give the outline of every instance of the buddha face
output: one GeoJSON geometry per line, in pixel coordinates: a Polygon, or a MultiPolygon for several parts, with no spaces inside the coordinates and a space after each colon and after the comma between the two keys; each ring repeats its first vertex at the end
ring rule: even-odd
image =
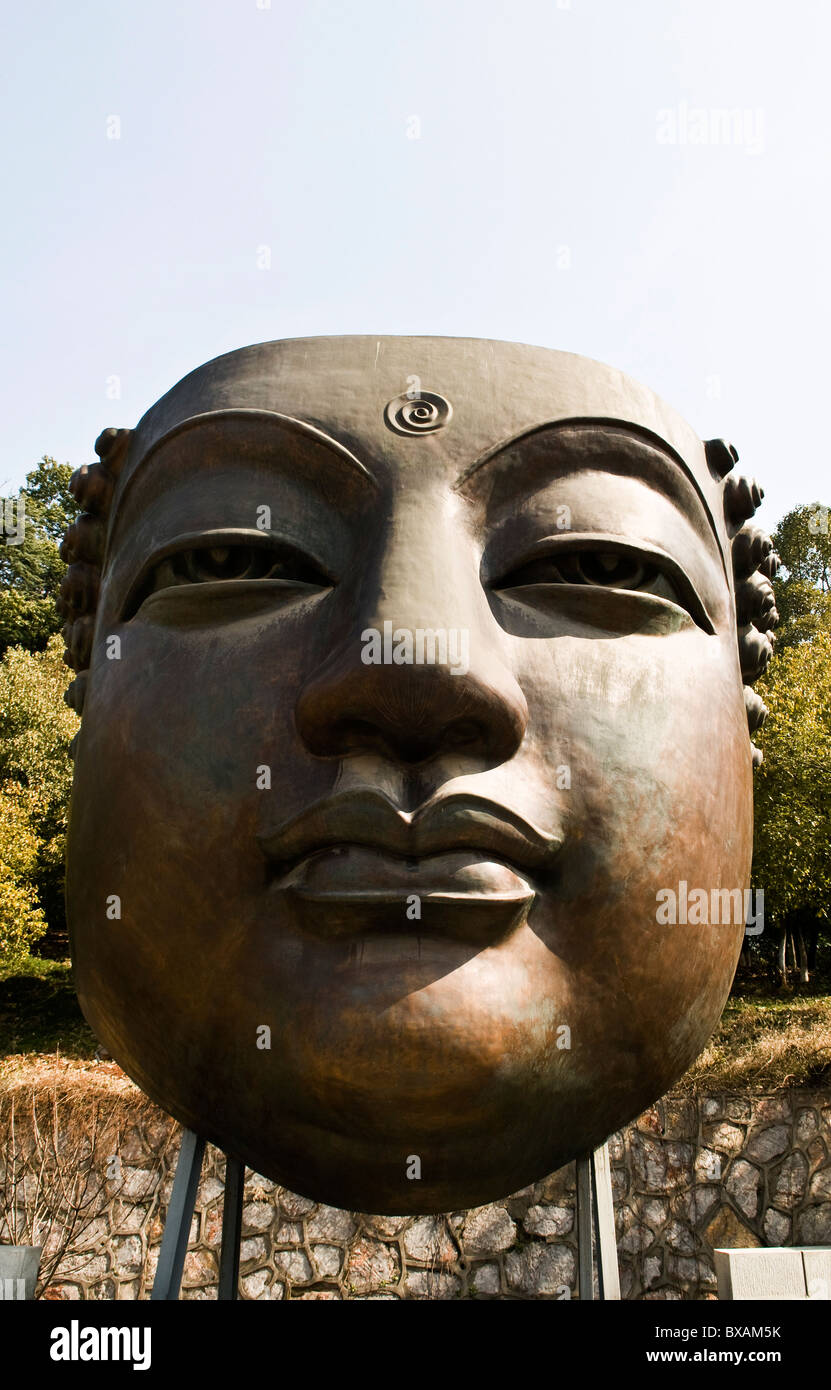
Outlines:
{"type": "Polygon", "coordinates": [[[166,1111],[256,1170],[303,1194],[346,1208],[401,1213],[467,1208],[519,1189],[600,1142],[666,1090],[698,1055],[721,1014],[741,945],[744,919],[667,922],[666,891],[744,889],[751,860],[751,762],[721,488],[697,439],[664,405],[611,370],[561,353],[475,340],[342,338],[267,344],[223,357],[187,377],[143,418],[118,464],[94,625],[71,812],[67,897],[79,997],[92,1027],[130,1076],[166,1111]]]}

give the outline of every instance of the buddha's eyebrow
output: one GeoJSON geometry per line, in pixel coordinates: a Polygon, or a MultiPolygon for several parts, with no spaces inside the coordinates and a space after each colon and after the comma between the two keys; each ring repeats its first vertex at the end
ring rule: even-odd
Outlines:
{"type": "MultiPolygon", "coordinates": [[[[223,422],[236,422],[252,425],[261,425],[264,437],[271,430],[276,440],[287,433],[297,436],[302,442],[312,445],[315,461],[337,472],[347,469],[377,489],[381,486],[377,478],[361,460],[341,442],[310,422],[269,410],[237,407],[211,411],[188,417],[153,439],[129,464],[129,477],[122,493],[155,455],[173,441],[192,431],[197,431],[213,441],[221,449],[226,442],[220,432],[223,422]]],[[[284,466],[284,459],[278,454],[274,461],[275,466],[284,466]]],[[[233,449],[233,443],[228,440],[228,446],[233,449]]]]}
{"type": "Polygon", "coordinates": [[[721,545],[711,510],[687,463],[658,436],[626,426],[625,422],[596,420],[569,420],[541,425],[517,437],[500,443],[470,465],[455,483],[455,490],[469,496],[484,496],[493,510],[511,507],[561,477],[580,472],[606,473],[632,478],[658,489],[690,519],[696,529],[713,542],[721,556],[721,545]]]}

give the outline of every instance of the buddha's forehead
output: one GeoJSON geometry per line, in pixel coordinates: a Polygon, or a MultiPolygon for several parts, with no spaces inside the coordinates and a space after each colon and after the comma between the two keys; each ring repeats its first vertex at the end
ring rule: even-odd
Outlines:
{"type": "Polygon", "coordinates": [[[380,337],[365,335],[280,340],[247,347],[218,357],[187,375],[148,411],[133,434],[125,473],[129,475],[161,440],[194,417],[227,410],[270,411],[306,422],[343,443],[371,466],[373,459],[405,463],[420,453],[438,451],[461,470],[500,445],[540,426],[571,420],[617,422],[655,435],[683,460],[710,504],[715,504],[717,488],[708,471],[702,443],[685,420],[648,389],[617,370],[575,354],[495,340],[435,337],[380,337]],[[401,410],[390,403],[403,396],[405,410],[419,393],[442,399],[437,408],[438,428],[402,432],[394,427],[401,410]]]}

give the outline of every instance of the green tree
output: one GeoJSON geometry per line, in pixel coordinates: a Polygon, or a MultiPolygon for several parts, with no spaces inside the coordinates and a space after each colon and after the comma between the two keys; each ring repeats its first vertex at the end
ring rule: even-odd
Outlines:
{"type": "Polygon", "coordinates": [[[779,652],[756,688],[770,710],[767,722],[755,737],[765,757],[756,775],[755,798],[754,882],[764,889],[766,910],[780,922],[785,914],[808,908],[821,921],[831,918],[831,631],[815,630],[814,635],[779,652]]]}
{"type": "Polygon", "coordinates": [[[831,631],[831,518],[828,507],[817,503],[795,507],[779,523],[772,538],[784,566],[774,583],[780,622],[776,635],[776,647],[778,652],[814,637],[817,633],[831,631]]]}
{"type": "Polygon", "coordinates": [[[30,651],[42,651],[52,635],[60,630],[63,621],[56,609],[58,590],[66,568],[59,555],[59,547],[65,529],[80,511],[67,488],[73,469],[69,464],[60,464],[51,456],[44,456],[33,471],[28,474],[24,488],[25,524],[22,544],[0,544],[0,655],[12,646],[21,646],[30,651]]]}
{"type": "Polygon", "coordinates": [[[14,966],[27,955],[30,948],[46,931],[46,919],[38,900],[35,879],[39,842],[30,822],[24,798],[14,786],[0,787],[0,966],[14,966]]]}
{"type": "Polygon", "coordinates": [[[20,647],[10,647],[0,661],[0,790],[3,818],[18,828],[21,847],[19,853],[14,850],[15,833],[2,840],[0,871],[7,895],[9,913],[24,912],[24,896],[31,912],[43,912],[51,928],[64,931],[63,866],[68,804],[72,777],[69,744],[80,722],[63,700],[63,694],[73,675],[62,662],[63,642],[59,636],[52,636],[43,652],[30,652],[20,647]]]}

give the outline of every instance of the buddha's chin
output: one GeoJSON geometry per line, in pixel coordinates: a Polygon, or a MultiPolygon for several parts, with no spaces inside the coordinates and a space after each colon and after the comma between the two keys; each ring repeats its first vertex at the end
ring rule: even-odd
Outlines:
{"type": "Polygon", "coordinates": [[[527,1111],[500,1096],[488,1107],[481,1097],[475,1113],[468,1112],[462,1127],[448,1127],[443,1107],[416,1115],[392,1109],[384,1098],[369,1133],[357,1116],[334,1115],[338,1128],[275,1115],[274,1130],[254,1122],[254,1116],[236,1115],[232,1125],[236,1140],[227,1146],[256,1171],[307,1198],[346,1209],[385,1214],[418,1214],[471,1208],[509,1195],[562,1166],[572,1156],[575,1137],[573,1107],[549,1107],[549,1120],[542,1125],[527,1111]]]}

